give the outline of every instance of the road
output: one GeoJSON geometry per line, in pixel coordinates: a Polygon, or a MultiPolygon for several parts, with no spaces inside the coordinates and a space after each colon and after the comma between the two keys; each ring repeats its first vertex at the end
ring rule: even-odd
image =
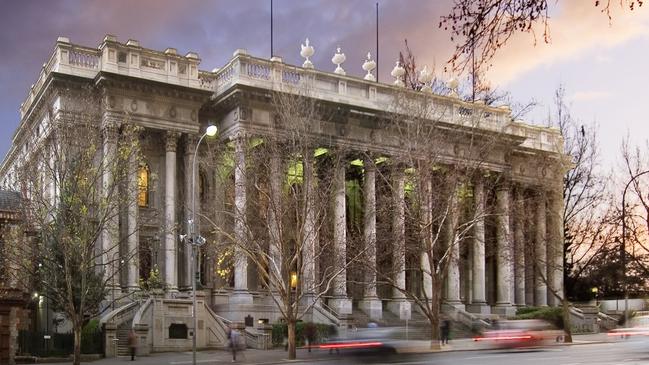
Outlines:
{"type": "MultiPolygon", "coordinates": [[[[314,352],[309,355],[305,350],[300,350],[296,363],[303,364],[334,365],[361,364],[400,364],[415,365],[422,364],[445,365],[594,365],[598,364],[615,365],[649,365],[649,341],[623,341],[617,342],[557,346],[538,349],[516,350],[491,350],[451,351],[401,357],[358,357],[341,354],[330,354],[323,352],[314,352]]],[[[191,365],[191,352],[160,353],[138,358],[134,363],[127,358],[102,359],[91,363],[95,365],[191,365]]],[[[278,350],[267,351],[247,350],[239,354],[237,363],[263,365],[291,363],[285,359],[285,352],[278,350]]],[[[232,363],[230,355],[225,351],[198,352],[198,365],[206,365],[232,363]]]]}

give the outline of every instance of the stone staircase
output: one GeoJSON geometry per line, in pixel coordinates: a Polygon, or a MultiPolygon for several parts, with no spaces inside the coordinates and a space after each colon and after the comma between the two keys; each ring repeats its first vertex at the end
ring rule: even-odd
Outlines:
{"type": "Polygon", "coordinates": [[[132,320],[120,324],[116,331],[116,336],[118,340],[117,343],[117,356],[130,356],[130,350],[128,346],[128,339],[129,333],[132,327],[132,320]]]}
{"type": "MultiPolygon", "coordinates": [[[[399,318],[399,316],[389,311],[384,307],[381,320],[371,320],[367,314],[358,308],[354,306],[352,315],[354,319],[354,324],[359,328],[365,328],[369,322],[375,322],[381,327],[406,327],[406,321],[399,318]]],[[[430,323],[427,317],[422,314],[413,303],[411,314],[411,319],[407,321],[408,333],[408,338],[418,340],[428,340],[430,337],[430,323]]],[[[451,338],[469,338],[473,337],[473,333],[470,327],[460,321],[456,321],[444,313],[440,313],[440,323],[445,320],[451,320],[451,338]]]]}

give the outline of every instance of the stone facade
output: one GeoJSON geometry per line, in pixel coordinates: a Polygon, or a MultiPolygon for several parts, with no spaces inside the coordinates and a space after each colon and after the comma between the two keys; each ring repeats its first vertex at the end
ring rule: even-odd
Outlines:
{"type": "MultiPolygon", "coordinates": [[[[309,95],[335,114],[332,119],[314,121],[313,132],[351,150],[389,157],[401,149],[390,130],[382,127],[380,120],[404,88],[285,64],[278,58],[263,60],[238,49],[226,65],[211,72],[200,71],[198,54],[178,55],[175,49],[155,51],[141,47],[137,41],[120,42],[108,35],[96,49],[72,44],[61,36],[21,108],[21,122],[8,155],[0,167],[0,185],[17,190],[15,176],[21,160],[29,158],[30,142],[39,137],[44,125],[55,122],[60,102],[52,91],[61,82],[72,79],[94,85],[102,91],[102,119],[97,125],[106,128],[126,120],[142,127],[141,152],[148,170],[154,178],[144,204],[124,212],[124,219],[107,226],[101,236],[105,247],[120,233],[121,226],[142,228],[128,240],[128,249],[138,250],[137,261],[125,265],[113,289],[126,292],[137,291],[139,281],[154,265],[160,269],[167,289],[166,299],[156,299],[145,309],[153,314],[148,321],[148,342],[153,350],[187,349],[187,341],[176,344],[167,338],[173,310],[186,311],[190,304],[181,298],[191,285],[190,253],[177,237],[186,231],[193,197],[199,202],[195,211],[208,207],[209,195],[219,197],[231,188],[234,208],[231,231],[235,237],[242,237],[250,198],[247,193],[245,145],[249,139],[266,135],[272,129],[275,112],[267,96],[269,92],[297,93],[308,88],[309,95]],[[219,186],[210,169],[191,171],[197,141],[207,125],[216,121],[222,143],[232,143],[234,153],[232,186],[219,186]],[[191,190],[191,181],[199,181],[196,189],[191,190]]],[[[496,141],[483,162],[482,173],[472,184],[471,200],[462,202],[473,210],[476,221],[470,239],[455,246],[443,293],[447,305],[478,314],[512,314],[516,306],[557,304],[550,288],[560,292],[562,276],[558,251],[563,232],[560,220],[563,165],[562,140],[557,130],[513,121],[510,109],[465,102],[455,96],[411,93],[413,98],[424,96],[449,111],[437,117],[453,134],[465,127],[467,118],[479,118],[478,132],[496,141]],[[545,274],[539,275],[529,268],[534,265],[545,274]],[[479,212],[496,211],[489,219],[479,212]]],[[[276,320],[280,317],[243,252],[236,251],[233,282],[226,282],[215,274],[213,256],[199,262],[202,282],[199,339],[201,346],[219,342],[218,334],[211,343],[205,326],[208,307],[225,321],[245,322],[246,318],[276,320]]],[[[350,272],[343,267],[334,281],[327,305],[313,310],[309,319],[339,323],[332,315],[353,314],[357,306],[371,318],[381,319],[384,301],[388,310],[405,319],[410,318],[411,305],[401,293],[377,290],[376,276],[367,271],[361,275],[367,284],[361,294],[347,290],[350,272]]],[[[400,265],[395,280],[405,288],[414,283],[406,271],[405,177],[405,166],[391,175],[397,193],[390,197],[397,207],[390,223],[394,246],[392,261],[400,265]]],[[[337,193],[333,199],[332,238],[334,252],[344,257],[349,250],[345,191],[348,178],[344,166],[331,172],[337,193]]],[[[376,258],[377,228],[375,209],[377,194],[375,170],[367,163],[362,187],[364,209],[363,238],[371,258],[376,258]]],[[[449,166],[462,165],[469,144],[430,140],[440,146],[440,162],[449,166]]],[[[114,135],[105,133],[105,153],[114,153],[114,135]]],[[[317,281],[315,262],[304,276],[317,281]]],[[[461,217],[454,217],[448,227],[451,231],[461,217]]],[[[187,313],[175,319],[185,322],[187,313]]],[[[135,185],[139,179],[134,175],[130,182],[135,185]]]]}

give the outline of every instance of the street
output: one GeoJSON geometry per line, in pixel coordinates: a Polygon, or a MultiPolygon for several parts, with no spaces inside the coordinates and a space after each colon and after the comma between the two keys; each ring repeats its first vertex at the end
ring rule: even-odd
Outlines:
{"type": "MultiPolygon", "coordinates": [[[[298,351],[298,359],[290,362],[340,365],[345,364],[398,364],[481,365],[580,365],[603,364],[610,365],[623,364],[627,365],[640,364],[649,364],[649,341],[619,341],[612,342],[557,346],[537,349],[503,350],[481,350],[447,351],[426,354],[388,357],[384,356],[349,356],[343,353],[335,354],[319,351],[308,353],[302,349],[298,351]]],[[[181,353],[160,353],[145,357],[138,357],[134,363],[125,357],[98,360],[92,363],[98,365],[129,364],[146,365],[191,365],[191,351],[181,353]]],[[[243,364],[271,364],[288,363],[285,352],[281,350],[262,351],[256,350],[247,350],[238,354],[237,362],[243,364]]],[[[231,355],[224,351],[206,351],[198,353],[197,363],[203,365],[231,363],[231,355]]]]}

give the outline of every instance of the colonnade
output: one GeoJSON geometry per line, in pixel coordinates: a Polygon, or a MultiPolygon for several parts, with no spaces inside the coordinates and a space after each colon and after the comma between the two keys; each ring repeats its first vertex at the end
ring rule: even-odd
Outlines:
{"type": "MultiPolygon", "coordinates": [[[[471,182],[471,199],[460,202],[455,191],[444,228],[450,255],[443,294],[446,304],[473,312],[511,314],[516,306],[529,305],[541,306],[559,304],[554,293],[561,295],[562,281],[562,204],[561,189],[520,184],[503,176],[496,187],[487,191],[488,180],[480,176],[471,182]],[[473,222],[471,232],[455,243],[451,241],[460,220],[457,204],[470,204],[473,222]],[[462,262],[461,252],[470,252],[462,262]]],[[[363,175],[363,220],[362,237],[367,267],[363,276],[365,283],[359,308],[373,318],[381,318],[383,300],[388,300],[388,310],[403,315],[410,312],[410,304],[400,290],[393,290],[390,298],[378,298],[376,270],[377,260],[377,168],[371,160],[365,159],[363,175]]],[[[192,274],[188,271],[183,275],[185,283],[178,283],[178,252],[184,252],[178,242],[177,219],[177,149],[180,133],[165,132],[164,177],[164,280],[171,291],[190,286],[192,274]]],[[[347,271],[345,265],[348,247],[346,192],[346,163],[333,167],[332,223],[333,271],[340,273],[333,281],[329,305],[340,314],[352,313],[352,301],[347,289],[347,271]]],[[[406,227],[405,166],[399,166],[390,173],[393,209],[391,216],[393,280],[399,287],[406,288],[406,227]]],[[[239,135],[234,141],[234,239],[244,241],[247,222],[246,140],[239,135]]],[[[303,289],[308,295],[317,279],[315,252],[318,242],[315,201],[309,201],[305,221],[303,289]]],[[[241,248],[234,252],[234,288],[230,303],[253,303],[248,286],[248,261],[241,248]]],[[[271,156],[270,191],[271,201],[281,190],[281,160],[279,156],[271,156]]],[[[310,189],[318,189],[311,160],[306,160],[304,166],[306,197],[310,189]]],[[[190,215],[191,197],[198,189],[191,190],[191,173],[184,173],[185,217],[190,215]]],[[[185,171],[190,171],[196,140],[188,136],[184,156],[185,171]]],[[[139,279],[136,266],[128,264],[127,287],[136,288],[139,279]]],[[[423,292],[430,298],[431,276],[425,273],[419,278],[423,292]]],[[[106,133],[104,153],[115,153],[114,134],[106,133]]],[[[127,225],[137,226],[137,205],[128,210],[127,225]]],[[[268,212],[269,240],[276,239],[274,217],[268,212]]],[[[108,225],[102,233],[102,242],[108,242],[116,227],[108,225]]],[[[432,215],[430,201],[424,198],[421,202],[425,214],[432,215]]],[[[429,181],[423,185],[424,195],[437,193],[429,181]]],[[[138,237],[127,240],[129,250],[136,250],[138,237]]],[[[428,267],[430,258],[422,252],[421,267],[428,267]]],[[[190,255],[183,253],[184,268],[189,269],[190,255]]]]}

